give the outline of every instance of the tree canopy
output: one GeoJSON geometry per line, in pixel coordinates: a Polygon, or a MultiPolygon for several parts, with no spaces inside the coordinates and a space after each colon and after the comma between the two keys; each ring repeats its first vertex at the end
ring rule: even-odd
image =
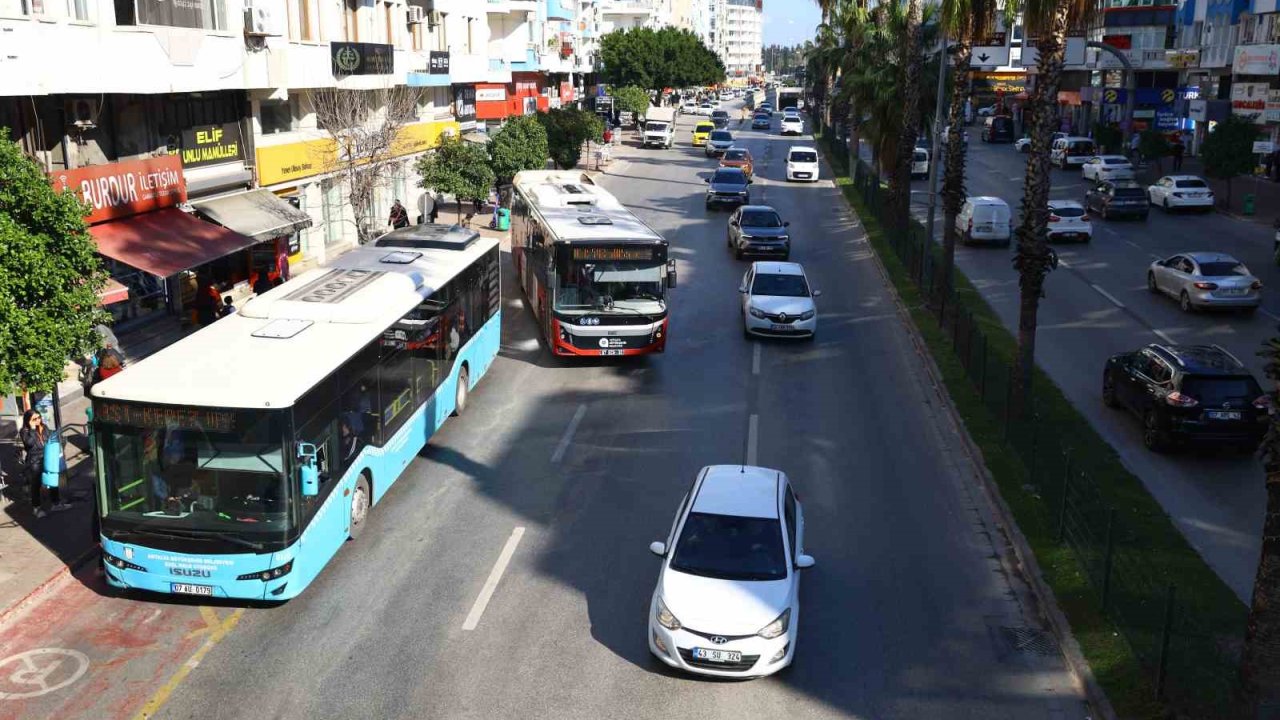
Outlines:
{"type": "Polygon", "coordinates": [[[718,56],[703,44],[696,34],[687,30],[665,27],[660,29],[638,28],[616,30],[602,37],[600,55],[603,65],[603,77],[610,85],[633,85],[646,89],[659,90],[670,87],[677,88],[716,84],[725,80],[725,68],[718,56]]]}
{"type": "Polygon", "coordinates": [[[1224,121],[1218,122],[1212,132],[1207,135],[1201,147],[1205,175],[1227,181],[1227,195],[1226,202],[1229,208],[1232,200],[1232,179],[1237,176],[1253,173],[1255,163],[1255,158],[1251,146],[1258,136],[1258,127],[1249,120],[1236,115],[1228,115],[1224,121]]]}
{"type": "Polygon", "coordinates": [[[498,182],[504,184],[509,183],[516,173],[523,170],[544,170],[549,154],[548,138],[546,128],[533,116],[520,116],[509,120],[489,139],[488,146],[491,167],[498,182]]]}
{"type": "MultiPolygon", "coordinates": [[[[62,379],[67,360],[88,353],[98,342],[93,326],[109,319],[98,303],[98,294],[107,280],[85,221],[86,207],[72,191],[56,192],[42,168],[6,139],[0,141],[0,393],[7,394],[18,388],[47,391],[62,379]]],[[[9,138],[8,130],[0,127],[0,138],[9,138]]]]}
{"type": "Polygon", "coordinates": [[[645,115],[651,102],[649,92],[643,88],[632,85],[614,89],[612,93],[619,110],[633,113],[638,117],[645,115]]]}
{"type": "Polygon", "coordinates": [[[604,126],[603,120],[594,114],[574,107],[566,107],[540,113],[537,117],[546,130],[550,156],[559,169],[572,169],[579,163],[583,143],[589,140],[599,141],[603,139],[604,126]]]}
{"type": "Polygon", "coordinates": [[[419,185],[424,188],[431,188],[455,196],[459,201],[458,212],[461,220],[462,199],[487,197],[496,180],[485,149],[480,145],[463,141],[455,136],[443,136],[439,145],[434,151],[426,154],[418,161],[417,169],[421,179],[419,185]]]}

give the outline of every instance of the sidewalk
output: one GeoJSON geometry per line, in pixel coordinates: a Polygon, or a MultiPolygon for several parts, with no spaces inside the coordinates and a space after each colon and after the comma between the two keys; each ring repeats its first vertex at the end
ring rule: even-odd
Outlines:
{"type": "Polygon", "coordinates": [[[1202,159],[1198,157],[1186,157],[1179,172],[1174,172],[1172,158],[1163,158],[1160,164],[1150,161],[1138,172],[1138,181],[1144,185],[1152,183],[1163,175],[1181,174],[1198,175],[1206,180],[1218,201],[1217,210],[1237,219],[1262,224],[1269,228],[1280,215],[1280,183],[1261,178],[1241,176],[1232,180],[1231,204],[1227,206],[1227,182],[1205,176],[1202,159]],[[1244,199],[1247,194],[1255,195],[1255,215],[1249,216],[1244,215],[1244,199]]]}

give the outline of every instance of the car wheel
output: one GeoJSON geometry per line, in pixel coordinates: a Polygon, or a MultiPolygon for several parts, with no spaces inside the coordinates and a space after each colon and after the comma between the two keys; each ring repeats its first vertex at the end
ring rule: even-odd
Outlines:
{"type": "Polygon", "coordinates": [[[1248,317],[1253,316],[1257,312],[1258,308],[1257,306],[1250,306],[1242,309],[1242,314],[1248,317]]]}
{"type": "Polygon", "coordinates": [[[1159,290],[1154,273],[1149,271],[1147,275],[1147,287],[1149,291],[1154,294],[1158,294],[1159,290]]]}
{"type": "MultiPolygon", "coordinates": [[[[786,252],[782,257],[782,261],[784,262],[788,262],[789,260],[789,252],[786,252]]],[[[1255,309],[1257,308],[1252,308],[1255,309]]]]}
{"type": "Polygon", "coordinates": [[[736,260],[742,260],[744,256],[743,251],[741,247],[734,247],[734,253],[736,260]]]}
{"type": "Polygon", "coordinates": [[[455,393],[455,408],[452,414],[454,416],[460,416],[465,412],[469,396],[469,374],[468,370],[465,366],[460,369],[458,376],[455,393]]]}
{"type": "Polygon", "coordinates": [[[1103,220],[1109,220],[1109,215],[1108,210],[1106,206],[1104,206],[1101,212],[1101,216],[1103,220]]]}
{"type": "Polygon", "coordinates": [[[1179,300],[1179,308],[1185,313],[1190,313],[1195,309],[1190,300],[1189,294],[1185,290],[1180,293],[1179,300]]]}
{"type": "Polygon", "coordinates": [[[1149,213],[1143,212],[1138,218],[1142,221],[1147,221],[1149,217],[1149,213]]]}
{"type": "Polygon", "coordinates": [[[356,540],[362,532],[366,522],[371,502],[371,496],[367,476],[361,475],[358,480],[352,494],[350,509],[349,536],[350,540],[356,540]]]}
{"type": "Polygon", "coordinates": [[[1116,398],[1114,380],[1109,372],[1105,372],[1104,375],[1102,389],[1102,401],[1105,406],[1109,408],[1114,408],[1118,407],[1118,402],[1116,398]]]}
{"type": "Polygon", "coordinates": [[[1170,211],[1170,207],[1169,202],[1167,197],[1165,197],[1163,201],[1163,208],[1166,213],[1170,211]]]}
{"type": "Polygon", "coordinates": [[[1144,417],[1143,439],[1144,446],[1149,450],[1155,452],[1162,452],[1165,448],[1165,444],[1163,436],[1159,429],[1158,418],[1154,411],[1148,411],[1144,417]]]}

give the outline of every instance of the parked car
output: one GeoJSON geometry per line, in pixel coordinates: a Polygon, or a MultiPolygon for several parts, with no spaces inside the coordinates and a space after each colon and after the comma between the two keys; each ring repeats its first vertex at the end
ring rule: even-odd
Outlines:
{"type": "Polygon", "coordinates": [[[750,197],[749,186],[752,182],[740,168],[718,168],[706,181],[709,185],[706,192],[705,203],[706,208],[710,209],[717,205],[727,204],[738,205],[746,205],[750,203],[750,197]]]}
{"type": "Polygon", "coordinates": [[[1174,175],[1162,177],[1154,184],[1147,188],[1147,194],[1150,204],[1161,206],[1166,212],[1178,208],[1195,208],[1211,211],[1214,204],[1214,195],[1204,179],[1193,175],[1174,175]]]}
{"type": "MultiPolygon", "coordinates": [[[[1030,147],[1031,139],[1029,136],[1017,139],[1014,143],[1013,148],[1016,152],[1023,153],[1030,153],[1030,147]]],[[[1067,137],[1067,134],[1062,132],[1054,132],[1050,138],[1051,148],[1054,141],[1058,139],[1067,137]]]]}
{"type": "Polygon", "coordinates": [[[1097,154],[1096,147],[1092,139],[1086,137],[1072,136],[1057,138],[1051,145],[1050,158],[1051,163],[1063,169],[1074,166],[1079,166],[1097,154]]]}
{"type": "MultiPolygon", "coordinates": [[[[944,128],[941,139],[941,143],[944,148],[948,147],[950,135],[950,124],[944,128]]],[[[969,143],[968,131],[961,128],[961,132],[962,144],[966,150],[969,143]]]]}
{"type": "Polygon", "coordinates": [[[1013,225],[1012,213],[1007,203],[1001,198],[989,196],[974,196],[966,199],[957,217],[956,228],[965,244],[986,243],[1008,246],[1011,242],[1013,225]]]}
{"type": "Polygon", "coordinates": [[[666,542],[656,541],[648,547],[663,560],[650,604],[646,633],[650,652],[668,666],[690,673],[733,678],[763,677],[788,667],[794,656],[799,629],[799,571],[814,566],[814,559],[804,553],[805,523],[803,508],[785,472],[756,466],[721,465],[704,467],[680,505],[666,542]]]}
{"type": "Polygon", "coordinates": [[[713,129],[705,145],[704,150],[705,155],[709,157],[718,156],[734,145],[734,138],[730,130],[723,129],[713,129]]]}
{"type": "Polygon", "coordinates": [[[749,205],[738,208],[730,217],[727,227],[727,244],[734,252],[736,257],[740,259],[747,255],[771,255],[780,257],[784,261],[789,258],[790,239],[788,230],[790,223],[783,220],[775,209],[766,205],[749,205]]]}
{"type": "Polygon", "coordinates": [[[1085,205],[1088,210],[1098,213],[1104,219],[1108,220],[1116,216],[1133,216],[1146,221],[1149,213],[1149,205],[1145,190],[1136,183],[1128,180],[1104,181],[1098,183],[1086,193],[1085,205]]]}
{"type": "Polygon", "coordinates": [[[720,167],[736,167],[742,169],[748,178],[752,178],[754,168],[752,155],[746,148],[740,147],[730,147],[722,156],[720,162],[720,167]]]}
{"type": "Polygon", "coordinates": [[[1270,403],[1256,380],[1236,357],[1218,345],[1165,345],[1151,344],[1138,351],[1111,356],[1105,367],[1102,383],[1102,400],[1107,407],[1127,409],[1143,421],[1143,444],[1150,450],[1159,452],[1191,442],[1233,446],[1242,451],[1253,451],[1266,433],[1270,403]]]}
{"type": "Polygon", "coordinates": [[[771,126],[771,116],[768,112],[764,113],[757,112],[753,117],[752,122],[752,129],[763,129],[768,130],[771,126]]]}
{"type": "Polygon", "coordinates": [[[798,263],[756,261],[745,275],[740,288],[745,336],[757,335],[814,338],[818,319],[814,298],[820,295],[821,291],[812,289],[802,266],[798,263]]]}
{"type": "Polygon", "coordinates": [[[981,141],[989,143],[1015,142],[1014,132],[1013,119],[1005,115],[995,115],[985,119],[981,135],[981,141]]]}
{"type": "Polygon", "coordinates": [[[1059,241],[1070,241],[1089,242],[1092,237],[1092,225],[1086,210],[1081,203],[1070,200],[1050,200],[1049,205],[1049,214],[1047,229],[1048,240],[1052,242],[1059,241]]]}
{"type": "Polygon", "coordinates": [[[978,117],[990,117],[995,115],[999,108],[999,104],[994,104],[978,108],[977,113],[978,117]]]}
{"type": "Polygon", "coordinates": [[[1128,158],[1120,155],[1098,155],[1090,158],[1081,165],[1083,179],[1096,181],[1109,180],[1130,180],[1134,178],[1134,169],[1128,158]]]}
{"type": "Polygon", "coordinates": [[[797,115],[784,115],[780,125],[780,135],[801,135],[804,131],[804,127],[803,120],[797,115]]]}
{"type": "Polygon", "coordinates": [[[691,144],[696,147],[699,146],[705,146],[711,133],[715,130],[714,124],[709,121],[701,121],[696,123],[692,131],[691,144]]]}
{"type": "Polygon", "coordinates": [[[815,148],[806,146],[794,146],[787,150],[785,176],[788,182],[799,180],[810,181],[818,181],[820,170],[818,154],[815,148]]]}
{"type": "Polygon", "coordinates": [[[1180,308],[1185,312],[1209,308],[1237,309],[1251,314],[1260,306],[1262,299],[1262,282],[1249,272],[1248,268],[1230,255],[1214,252],[1188,252],[1155,261],[1149,267],[1147,275],[1148,289],[1154,293],[1163,293],[1178,300],[1180,308]]]}
{"type": "Polygon", "coordinates": [[[911,166],[911,179],[922,179],[927,178],[929,171],[929,151],[921,147],[917,147],[913,149],[911,166]]]}

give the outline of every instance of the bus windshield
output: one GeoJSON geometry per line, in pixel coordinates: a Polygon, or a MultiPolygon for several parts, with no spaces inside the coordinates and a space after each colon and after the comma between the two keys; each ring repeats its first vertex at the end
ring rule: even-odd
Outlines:
{"type": "Polygon", "coordinates": [[[665,254],[659,246],[642,246],[633,248],[593,246],[589,248],[569,247],[567,253],[561,253],[557,267],[557,284],[555,292],[555,308],[561,311],[640,313],[657,313],[665,309],[665,254]]]}
{"type": "Polygon", "coordinates": [[[184,537],[218,537],[229,535],[251,539],[278,539],[291,526],[293,497],[285,481],[283,419],[281,412],[229,410],[96,402],[95,423],[97,462],[105,499],[104,528],[161,534],[168,532],[184,537]]]}

